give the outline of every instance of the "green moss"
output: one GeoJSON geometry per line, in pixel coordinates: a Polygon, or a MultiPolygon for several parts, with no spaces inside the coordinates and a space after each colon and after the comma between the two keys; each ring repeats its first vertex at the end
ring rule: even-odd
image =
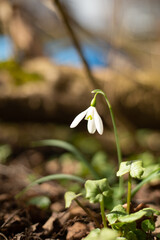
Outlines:
{"type": "Polygon", "coordinates": [[[43,78],[40,74],[34,73],[29,73],[22,69],[22,68],[18,63],[13,60],[9,60],[9,61],[0,62],[0,71],[4,70],[8,71],[11,76],[12,77],[14,82],[13,83],[18,86],[21,85],[25,84],[29,82],[38,82],[43,80],[43,78]]]}

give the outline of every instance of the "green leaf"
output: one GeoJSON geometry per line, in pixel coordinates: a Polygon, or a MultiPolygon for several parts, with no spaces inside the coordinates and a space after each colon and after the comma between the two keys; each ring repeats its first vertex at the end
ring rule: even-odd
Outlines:
{"type": "Polygon", "coordinates": [[[73,175],[67,174],[51,174],[53,175],[49,175],[38,179],[34,181],[25,188],[15,196],[16,199],[20,197],[27,191],[32,187],[38,184],[41,184],[48,181],[55,180],[60,180],[65,179],[75,181],[77,181],[83,184],[85,182],[84,179],[81,178],[73,175]]]}
{"type": "Polygon", "coordinates": [[[125,227],[126,223],[121,222],[117,222],[113,224],[112,223],[112,228],[115,230],[119,231],[123,229],[125,229],[125,227]]]}
{"type": "Polygon", "coordinates": [[[120,164],[120,168],[118,172],[117,171],[117,176],[121,176],[127,173],[130,173],[131,177],[136,178],[141,178],[142,175],[144,171],[144,168],[142,166],[142,161],[140,160],[132,160],[134,161],[129,161],[123,162],[120,164]]]}
{"type": "Polygon", "coordinates": [[[160,239],[160,233],[159,233],[155,235],[157,236],[156,237],[160,239]]]}
{"type": "Polygon", "coordinates": [[[129,223],[139,220],[137,219],[141,219],[145,214],[145,212],[141,211],[134,213],[124,216],[119,217],[119,221],[125,223],[129,223]]]}
{"type": "Polygon", "coordinates": [[[157,210],[152,208],[145,208],[140,211],[144,211],[146,214],[144,215],[150,217],[153,216],[155,214],[156,215],[160,215],[160,211],[157,210]]]}
{"type": "Polygon", "coordinates": [[[118,205],[114,207],[112,211],[108,214],[106,216],[108,220],[111,225],[115,223],[115,222],[119,220],[119,217],[127,215],[126,211],[123,207],[122,205],[118,205]]]}
{"type": "Polygon", "coordinates": [[[128,240],[124,237],[117,237],[116,240],[128,240]]]}
{"type": "Polygon", "coordinates": [[[98,240],[107,240],[105,239],[110,240],[116,240],[116,239],[118,235],[119,234],[115,231],[111,229],[105,228],[103,228],[100,233],[99,236],[98,240]]]}
{"type": "Polygon", "coordinates": [[[112,228],[119,231],[123,231],[126,232],[131,231],[135,231],[136,229],[136,222],[124,223],[126,222],[117,222],[113,224],[112,223],[112,228]]]}
{"type": "Polygon", "coordinates": [[[4,164],[5,163],[6,163],[7,158],[11,155],[12,151],[10,146],[7,144],[3,145],[0,145],[0,163],[4,164]]]}
{"type": "Polygon", "coordinates": [[[138,240],[135,233],[131,231],[128,232],[126,238],[127,236],[127,240],[138,240]]]}
{"type": "Polygon", "coordinates": [[[76,194],[73,192],[69,191],[67,192],[66,192],[64,196],[65,200],[65,207],[68,208],[69,208],[73,200],[80,196],[81,195],[83,194],[79,193],[81,194],[76,194]]]}
{"type": "Polygon", "coordinates": [[[137,212],[124,216],[119,217],[119,221],[125,223],[129,223],[139,220],[137,219],[141,219],[143,216],[147,216],[150,217],[154,215],[154,214],[159,215],[160,213],[160,212],[154,209],[150,208],[145,208],[137,212]]]}
{"type": "Polygon", "coordinates": [[[45,196],[39,196],[31,198],[28,202],[29,205],[35,205],[40,208],[42,209],[46,209],[50,206],[51,202],[49,198],[45,196]]]}
{"type": "Polygon", "coordinates": [[[105,228],[101,229],[103,230],[97,229],[92,230],[86,238],[83,239],[86,240],[107,240],[105,239],[110,240],[116,240],[118,235],[119,234],[115,231],[111,229],[105,228]]]}
{"type": "Polygon", "coordinates": [[[112,192],[112,191],[108,183],[108,181],[105,177],[104,179],[96,180],[87,180],[85,184],[86,194],[86,198],[92,203],[100,202],[104,199],[110,196],[112,192]]]}
{"type": "Polygon", "coordinates": [[[44,140],[36,142],[33,142],[32,145],[33,147],[44,146],[50,146],[62,148],[72,153],[77,159],[78,160],[84,164],[89,170],[96,179],[100,178],[99,177],[97,173],[92,166],[88,161],[81,153],[80,151],[71,144],[67,142],[59,140],[51,139],[47,140],[44,140]]]}
{"type": "MultiPolygon", "coordinates": [[[[139,211],[128,215],[122,205],[117,205],[110,213],[106,215],[107,218],[109,222],[113,229],[120,231],[126,231],[126,232],[130,231],[135,233],[138,239],[146,240],[146,236],[144,232],[137,231],[136,226],[136,221],[140,219],[145,216],[147,217],[151,217],[155,214],[159,216],[160,212],[154,209],[150,208],[145,208],[139,211]]],[[[148,224],[149,227],[153,229],[154,224],[155,223],[151,221],[152,225],[150,223],[150,225],[148,224]]],[[[152,231],[154,231],[153,230],[149,229],[152,231]]],[[[128,240],[128,238],[126,239],[128,240]]]]}
{"type": "Polygon", "coordinates": [[[141,224],[142,229],[146,232],[150,231],[154,231],[155,229],[155,222],[151,219],[148,219],[144,220],[141,224]]]}
{"type": "Polygon", "coordinates": [[[136,229],[134,232],[136,235],[138,240],[140,239],[141,240],[146,240],[147,239],[146,234],[147,233],[145,233],[141,230],[140,229],[136,229]]]}
{"type": "Polygon", "coordinates": [[[88,236],[87,237],[82,240],[98,240],[99,234],[101,230],[98,228],[93,230],[88,234],[88,236]]]}

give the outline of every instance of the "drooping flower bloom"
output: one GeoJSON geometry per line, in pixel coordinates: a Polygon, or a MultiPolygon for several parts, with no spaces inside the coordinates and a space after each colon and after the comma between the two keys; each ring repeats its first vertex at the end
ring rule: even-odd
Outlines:
{"type": "Polygon", "coordinates": [[[86,121],[87,119],[88,121],[87,127],[89,132],[89,133],[94,134],[97,129],[98,133],[102,135],[103,133],[103,124],[102,120],[97,111],[95,107],[93,106],[91,106],[84,111],[77,115],[73,121],[70,126],[70,128],[73,128],[77,126],[84,117],[86,121]]]}

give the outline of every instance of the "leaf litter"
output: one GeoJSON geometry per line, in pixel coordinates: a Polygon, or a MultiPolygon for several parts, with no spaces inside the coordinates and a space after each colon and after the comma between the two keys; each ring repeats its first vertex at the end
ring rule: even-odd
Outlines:
{"type": "MultiPolygon", "coordinates": [[[[53,239],[58,240],[79,240],[86,236],[88,233],[96,227],[93,222],[80,207],[73,203],[70,209],[65,209],[64,194],[66,190],[62,185],[55,181],[46,182],[40,185],[36,185],[27,192],[19,199],[15,199],[15,195],[21,190],[29,184],[28,175],[36,174],[40,177],[47,174],[45,166],[47,165],[43,158],[43,154],[40,156],[41,160],[37,161],[37,165],[33,163],[35,154],[35,151],[32,155],[25,152],[17,158],[11,160],[7,165],[0,164],[0,235],[0,239],[17,240],[23,240],[27,239],[40,240],[44,239],[49,240],[53,239]],[[28,205],[28,201],[32,198],[37,196],[46,196],[50,199],[51,203],[46,209],[42,209],[34,205],[28,205]]],[[[152,207],[159,209],[160,203],[160,196],[159,183],[145,185],[134,197],[134,201],[138,203],[143,202],[150,205],[152,207]]],[[[88,203],[85,203],[88,208],[98,217],[97,213],[99,210],[97,205],[93,206],[88,203]]],[[[157,219],[155,232],[160,234],[160,216],[157,219]]],[[[61,168],[58,165],[58,170],[61,168]]]]}

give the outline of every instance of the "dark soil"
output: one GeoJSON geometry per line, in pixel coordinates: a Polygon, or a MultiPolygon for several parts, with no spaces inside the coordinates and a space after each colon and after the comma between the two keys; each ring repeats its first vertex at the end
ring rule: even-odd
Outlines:
{"type": "MultiPolygon", "coordinates": [[[[65,188],[60,183],[53,181],[48,182],[35,186],[28,191],[19,199],[15,199],[15,195],[26,186],[29,184],[29,175],[31,179],[33,176],[40,177],[49,174],[60,172],[65,172],[63,166],[60,166],[57,160],[46,161],[43,153],[31,150],[19,154],[15,157],[13,157],[4,165],[0,164],[0,239],[9,239],[18,240],[29,239],[37,240],[46,239],[61,240],[65,239],[70,240],[79,240],[86,236],[90,231],[96,227],[93,222],[80,207],[73,203],[70,209],[65,209],[64,202],[64,198],[65,188]],[[28,202],[32,197],[44,195],[42,196],[48,196],[51,202],[50,206],[46,209],[41,209],[34,205],[29,205],[28,202]]],[[[144,186],[137,194],[134,200],[137,204],[142,203],[148,204],[156,209],[160,209],[160,186],[158,182],[153,182],[155,183],[144,186]]],[[[101,225],[101,220],[99,217],[99,209],[97,205],[92,206],[85,202],[84,204],[89,208],[91,212],[98,220],[101,225]]],[[[156,233],[160,231],[160,220],[158,217],[156,224],[156,233]]],[[[73,171],[73,166],[68,166],[66,172],[71,174],[73,171]]]]}

